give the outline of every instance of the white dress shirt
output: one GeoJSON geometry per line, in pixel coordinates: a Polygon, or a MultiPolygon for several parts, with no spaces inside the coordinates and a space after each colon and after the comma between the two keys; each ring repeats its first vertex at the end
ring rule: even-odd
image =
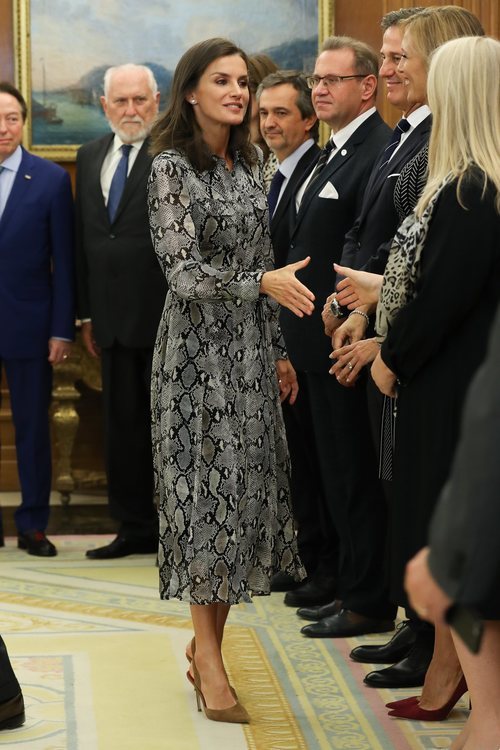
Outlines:
{"type": "MultiPolygon", "coordinates": [[[[330,137],[336,146],[331,152],[327,161],[327,165],[331,160],[341,149],[353,134],[363,123],[366,120],[376,112],[376,108],[372,107],[364,112],[335,133],[332,130],[330,137]]],[[[296,210],[298,211],[304,194],[311,179],[314,169],[314,167],[311,172],[299,189],[296,195],[296,210]]]]}
{"type": "Polygon", "coordinates": [[[21,146],[18,146],[14,152],[10,156],[5,159],[1,165],[3,168],[0,174],[0,219],[2,216],[5,208],[13,186],[16,176],[21,164],[22,158],[22,151],[21,146]]]}
{"type": "MultiPolygon", "coordinates": [[[[109,191],[112,179],[122,155],[121,147],[124,143],[119,136],[115,134],[114,138],[102,164],[100,176],[101,186],[106,206],[107,204],[109,195],[109,191]]],[[[132,147],[129,153],[128,162],[128,167],[127,176],[129,175],[138,154],[144,142],[144,139],[130,144],[132,147]]]]}

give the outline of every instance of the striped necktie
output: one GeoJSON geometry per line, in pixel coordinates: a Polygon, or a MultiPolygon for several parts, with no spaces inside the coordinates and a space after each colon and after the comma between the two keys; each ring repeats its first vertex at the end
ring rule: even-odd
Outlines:
{"type": "Polygon", "coordinates": [[[324,146],[321,151],[318,160],[312,173],[309,181],[308,186],[313,182],[324,168],[328,161],[329,157],[331,153],[336,147],[334,141],[330,138],[324,146]]]}
{"type": "Polygon", "coordinates": [[[408,131],[411,126],[409,122],[406,118],[401,118],[392,132],[391,138],[383,154],[383,161],[380,165],[379,170],[384,168],[390,160],[394,152],[400,143],[402,135],[408,131]]]}

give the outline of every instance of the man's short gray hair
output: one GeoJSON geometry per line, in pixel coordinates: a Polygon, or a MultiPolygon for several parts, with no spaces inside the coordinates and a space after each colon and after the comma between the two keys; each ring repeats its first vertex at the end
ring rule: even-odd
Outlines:
{"type": "Polygon", "coordinates": [[[139,65],[131,63],[127,63],[119,66],[113,66],[107,69],[104,75],[103,87],[104,91],[104,95],[107,99],[112,78],[116,72],[136,72],[141,71],[145,73],[153,96],[155,96],[158,92],[158,86],[153,73],[150,68],[144,65],[139,65]]]}

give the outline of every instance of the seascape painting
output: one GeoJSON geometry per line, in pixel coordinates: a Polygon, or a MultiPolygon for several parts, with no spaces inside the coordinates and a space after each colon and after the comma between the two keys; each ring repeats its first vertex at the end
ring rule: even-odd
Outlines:
{"type": "Polygon", "coordinates": [[[174,69],[182,53],[195,42],[213,36],[224,36],[233,40],[250,54],[265,51],[281,68],[311,71],[318,48],[318,34],[321,0],[243,0],[150,0],[146,5],[134,0],[39,0],[16,0],[18,18],[25,19],[30,46],[19,66],[26,68],[20,78],[21,88],[31,102],[31,150],[43,150],[54,158],[73,158],[77,146],[109,131],[100,104],[103,75],[108,66],[129,62],[145,64],[152,68],[161,91],[161,107],[166,105],[174,69]]]}

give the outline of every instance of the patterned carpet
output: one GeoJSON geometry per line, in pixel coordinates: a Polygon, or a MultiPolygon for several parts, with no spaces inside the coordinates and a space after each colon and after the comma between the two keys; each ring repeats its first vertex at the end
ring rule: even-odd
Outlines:
{"type": "Polygon", "coordinates": [[[389,700],[412,694],[412,690],[395,692],[363,688],[361,683],[368,666],[352,663],[348,658],[349,649],[362,642],[381,642],[378,636],[340,641],[302,638],[296,613],[282,604],[282,593],[254,600],[254,604],[233,607],[228,625],[225,653],[230,678],[253,720],[247,727],[210,722],[197,712],[194,694],[185,677],[184,647],[190,636],[187,604],[160,601],[157,594],[157,573],[152,556],[135,556],[116,561],[98,562],[85,559],[84,550],[107,541],[110,537],[56,537],[59,557],[47,560],[31,557],[16,549],[14,538],[0,552],[2,575],[0,579],[0,631],[6,641],[25,696],[28,720],[22,729],[0,732],[0,748],[19,750],[394,750],[448,748],[467,715],[465,698],[442,725],[390,720],[383,705],[389,700]]]}

